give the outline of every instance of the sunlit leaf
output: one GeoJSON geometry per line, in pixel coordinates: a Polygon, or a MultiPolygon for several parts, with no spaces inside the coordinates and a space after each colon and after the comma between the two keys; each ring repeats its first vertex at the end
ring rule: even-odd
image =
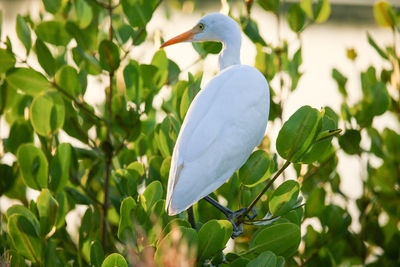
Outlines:
{"type": "Polygon", "coordinates": [[[22,176],[25,184],[30,187],[34,189],[39,190],[47,187],[48,177],[48,163],[46,158],[43,152],[38,148],[32,144],[24,144],[19,147],[17,153],[17,157],[18,163],[22,172],[22,176]]]}

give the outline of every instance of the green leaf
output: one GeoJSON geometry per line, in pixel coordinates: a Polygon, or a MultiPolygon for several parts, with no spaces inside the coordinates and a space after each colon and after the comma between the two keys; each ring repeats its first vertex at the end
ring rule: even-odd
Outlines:
{"type": "Polygon", "coordinates": [[[61,228],[65,225],[65,217],[69,211],[69,204],[68,202],[66,193],[63,191],[57,193],[56,197],[55,197],[58,204],[58,206],[56,218],[56,226],[57,230],[61,228]]]}
{"type": "Polygon", "coordinates": [[[161,183],[159,181],[155,181],[153,182],[147,186],[143,194],[141,195],[140,196],[140,200],[145,210],[145,211],[149,212],[155,203],[162,198],[163,191],[161,183]]]}
{"type": "Polygon", "coordinates": [[[56,220],[56,216],[53,215],[57,214],[58,207],[58,203],[57,202],[53,197],[48,189],[42,189],[42,190],[37,200],[37,207],[39,214],[40,228],[40,232],[42,236],[45,236],[51,231],[55,224],[56,220]]]}
{"type": "Polygon", "coordinates": [[[199,242],[197,232],[193,229],[180,226],[172,229],[157,245],[157,249],[154,257],[156,262],[157,266],[163,266],[164,261],[166,262],[170,262],[170,258],[171,253],[178,253],[186,259],[195,260],[197,253],[197,247],[199,242]],[[183,247],[186,250],[182,250],[183,247]]]}
{"type": "Polygon", "coordinates": [[[368,32],[367,35],[368,42],[377,52],[382,58],[387,59],[388,59],[388,55],[378,46],[372,37],[368,32]]]}
{"type": "Polygon", "coordinates": [[[104,260],[104,252],[101,243],[97,240],[93,240],[90,247],[90,260],[91,266],[96,267],[101,267],[102,263],[104,260]]]}
{"type": "Polygon", "coordinates": [[[57,69],[55,60],[47,46],[39,39],[36,40],[35,48],[37,56],[39,63],[49,76],[54,76],[56,69],[57,69]]]}
{"type": "Polygon", "coordinates": [[[158,142],[159,148],[163,157],[173,156],[172,155],[172,154],[176,140],[178,136],[180,127],[179,123],[175,118],[171,116],[166,116],[160,126],[158,133],[158,142]]]}
{"type": "Polygon", "coordinates": [[[126,95],[128,99],[129,100],[133,102],[137,105],[140,105],[141,102],[144,94],[143,89],[141,78],[139,70],[139,64],[135,61],[131,60],[126,67],[125,67],[123,72],[125,85],[126,87],[126,95]]]}
{"type": "Polygon", "coordinates": [[[295,3],[291,5],[289,11],[287,15],[288,17],[288,22],[291,29],[292,30],[297,33],[301,32],[305,24],[306,18],[304,11],[303,11],[298,3],[295,3]]]}
{"type": "Polygon", "coordinates": [[[339,91],[344,97],[347,97],[346,84],[348,79],[341,73],[335,68],[333,68],[332,71],[332,77],[337,83],[339,91]]]}
{"type": "Polygon", "coordinates": [[[49,187],[53,192],[57,192],[63,190],[66,184],[68,183],[70,175],[70,171],[72,152],[72,146],[67,143],[63,143],[58,146],[55,154],[52,160],[50,168],[50,174],[51,178],[49,182],[49,187]]]}
{"type": "Polygon", "coordinates": [[[8,232],[14,245],[18,252],[20,254],[29,260],[35,263],[40,265],[41,259],[42,247],[34,226],[26,217],[21,214],[12,214],[8,219],[7,228],[8,226],[8,232]]]}
{"type": "Polygon", "coordinates": [[[316,137],[321,127],[321,114],[318,110],[314,109],[309,106],[303,106],[294,113],[284,124],[280,131],[277,139],[276,146],[279,155],[285,159],[294,163],[300,162],[303,154],[309,149],[316,137]]]}
{"type": "Polygon", "coordinates": [[[192,228],[191,227],[190,223],[186,220],[181,219],[177,218],[171,221],[165,226],[161,235],[162,236],[166,236],[172,229],[180,227],[188,228],[192,228]]]}
{"type": "Polygon", "coordinates": [[[70,42],[71,38],[71,37],[68,33],[65,28],[65,26],[62,22],[58,21],[45,21],[43,22],[42,22],[38,25],[37,26],[35,30],[37,37],[43,41],[57,46],[65,46],[70,42]]]}
{"type": "Polygon", "coordinates": [[[56,83],[66,92],[74,97],[76,97],[81,94],[82,94],[82,90],[81,85],[78,74],[76,70],[76,69],[71,66],[67,65],[65,65],[57,72],[56,77],[56,83]]]}
{"type": "Polygon", "coordinates": [[[128,20],[132,27],[144,27],[149,22],[152,17],[154,11],[157,6],[157,0],[121,0],[123,10],[128,20]]]}
{"type": "Polygon", "coordinates": [[[111,41],[107,40],[103,40],[100,44],[99,48],[100,58],[100,64],[104,70],[111,72],[113,72],[118,68],[120,63],[120,59],[119,48],[111,41]]]}
{"type": "Polygon", "coordinates": [[[297,198],[299,193],[300,187],[297,181],[293,180],[289,180],[282,183],[273,193],[269,202],[269,210],[275,217],[280,216],[285,214],[292,209],[297,202],[297,198]]]}
{"type": "Polygon", "coordinates": [[[349,129],[344,134],[339,137],[339,144],[342,149],[348,154],[352,155],[353,154],[357,154],[360,152],[360,148],[361,136],[359,131],[355,130],[349,129]]]}
{"type": "Polygon", "coordinates": [[[301,7],[310,19],[312,19],[319,23],[326,21],[329,18],[330,14],[330,5],[329,0],[318,0],[317,3],[313,9],[313,1],[315,0],[301,0],[301,7]]]}
{"type": "Polygon", "coordinates": [[[124,257],[121,255],[117,253],[112,253],[104,260],[101,266],[102,267],[128,267],[128,265],[124,257]]]}
{"type": "Polygon", "coordinates": [[[0,49],[0,73],[5,73],[6,71],[14,66],[16,61],[14,55],[5,49],[0,49]]]}
{"type": "Polygon", "coordinates": [[[84,0],[75,0],[74,3],[74,5],[75,11],[79,26],[82,28],[85,28],[90,25],[91,22],[93,17],[93,13],[90,5],[84,0]]]}
{"type": "Polygon", "coordinates": [[[0,174],[2,178],[1,180],[0,178],[0,196],[1,196],[9,190],[13,185],[14,184],[17,177],[14,176],[13,169],[12,167],[5,164],[0,164],[0,174]]]}
{"type": "Polygon", "coordinates": [[[271,252],[271,251],[268,251],[261,253],[258,257],[250,261],[246,266],[247,267],[275,267],[277,263],[277,258],[274,253],[271,252]]]}
{"type": "Polygon", "coordinates": [[[151,62],[151,65],[158,67],[156,68],[158,69],[153,78],[153,80],[157,88],[161,88],[166,82],[168,77],[168,59],[164,50],[158,50],[154,55],[151,62]]]}
{"type": "Polygon", "coordinates": [[[21,90],[25,93],[31,95],[37,95],[41,92],[49,88],[50,84],[48,80],[40,73],[32,69],[24,68],[17,68],[8,72],[6,78],[8,83],[12,86],[21,90]]]}
{"type": "Polygon", "coordinates": [[[279,10],[280,5],[280,1],[278,0],[257,0],[258,4],[265,10],[267,11],[271,11],[277,14],[279,10]]]}
{"type": "Polygon", "coordinates": [[[270,172],[267,171],[270,169],[271,160],[267,152],[263,150],[254,151],[244,165],[240,168],[239,173],[239,177],[243,184],[249,187],[253,187],[269,178],[270,172]]]}
{"type": "Polygon", "coordinates": [[[33,132],[33,130],[29,122],[24,119],[21,118],[14,121],[11,127],[8,139],[6,139],[5,146],[7,151],[16,154],[17,150],[18,150],[19,146],[25,143],[33,143],[34,139],[33,132]]]}
{"type": "Polygon", "coordinates": [[[34,189],[39,190],[43,188],[47,188],[48,174],[48,163],[46,158],[43,152],[38,148],[32,144],[24,144],[19,147],[17,154],[17,158],[20,169],[22,173],[22,177],[26,185],[34,189]]]}
{"type": "Polygon", "coordinates": [[[131,197],[128,197],[123,200],[121,204],[120,211],[120,219],[118,229],[118,233],[117,235],[120,240],[125,242],[127,241],[131,241],[135,242],[133,232],[133,226],[132,215],[136,209],[136,204],[135,200],[131,197]]]}
{"type": "Polygon", "coordinates": [[[324,189],[322,188],[316,188],[311,191],[311,192],[308,198],[307,199],[305,206],[305,216],[307,217],[311,217],[318,216],[321,214],[325,207],[325,196],[326,194],[324,189]]]}
{"type": "Polygon", "coordinates": [[[190,105],[194,98],[200,90],[201,89],[200,87],[202,76],[195,78],[190,72],[188,75],[188,87],[184,92],[181,99],[180,106],[180,115],[182,120],[182,122],[184,118],[190,105]]]}
{"type": "Polygon", "coordinates": [[[43,0],[44,5],[46,10],[47,11],[54,14],[60,9],[61,5],[61,0],[43,0]]]}
{"type": "Polygon", "coordinates": [[[219,54],[222,49],[222,43],[218,42],[192,42],[192,46],[201,57],[204,58],[209,54],[219,54]]]}
{"type": "Polygon", "coordinates": [[[26,54],[29,54],[32,43],[30,30],[24,19],[21,15],[18,14],[17,16],[16,25],[16,32],[18,37],[23,44],[26,50],[26,54]]]}
{"type": "Polygon", "coordinates": [[[225,220],[211,220],[204,224],[201,228],[198,233],[199,244],[198,253],[198,258],[201,262],[212,257],[218,252],[222,251],[225,247],[226,243],[229,239],[232,233],[232,227],[231,223],[225,220]]]}
{"type": "Polygon", "coordinates": [[[250,249],[244,253],[247,253],[245,254],[253,252],[259,253],[270,250],[277,255],[285,257],[289,257],[293,255],[297,250],[301,239],[300,230],[298,226],[292,223],[282,223],[266,227],[266,228],[259,231],[258,234],[254,234],[250,242],[250,249]]]}
{"type": "Polygon", "coordinates": [[[266,46],[266,44],[264,40],[259,33],[258,27],[256,23],[256,22],[247,17],[243,16],[240,19],[240,23],[242,27],[244,33],[249,37],[252,42],[258,44],[256,43],[263,45],[261,46],[266,46]]]}
{"type": "Polygon", "coordinates": [[[64,102],[61,96],[58,92],[54,91],[48,91],[44,94],[42,94],[35,97],[30,107],[30,119],[33,127],[35,131],[40,135],[45,136],[49,136],[57,132],[63,126],[65,115],[65,109],[64,102]]]}
{"type": "Polygon", "coordinates": [[[33,226],[35,230],[37,236],[39,236],[39,222],[35,215],[36,214],[33,214],[31,210],[30,210],[24,206],[20,205],[14,205],[7,209],[7,216],[9,219],[12,215],[17,214],[19,214],[23,216],[27,219],[29,220],[29,221],[33,226]]]}
{"type": "Polygon", "coordinates": [[[375,19],[379,26],[384,27],[389,27],[393,28],[396,24],[396,16],[390,4],[386,1],[378,1],[374,3],[373,11],[375,19]]]}

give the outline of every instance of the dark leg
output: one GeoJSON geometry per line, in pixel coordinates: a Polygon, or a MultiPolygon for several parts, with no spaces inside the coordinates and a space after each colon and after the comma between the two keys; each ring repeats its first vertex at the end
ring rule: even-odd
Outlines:
{"type": "Polygon", "coordinates": [[[192,228],[195,229],[196,229],[196,224],[194,215],[193,211],[193,207],[190,207],[187,211],[188,215],[188,219],[190,223],[192,228]]]}
{"type": "MultiPolygon", "coordinates": [[[[232,238],[234,238],[238,236],[243,233],[243,226],[242,224],[236,225],[235,219],[236,221],[236,219],[244,214],[246,210],[246,208],[241,209],[237,211],[233,211],[225,207],[220,204],[214,199],[209,196],[204,197],[204,201],[205,200],[211,204],[219,210],[226,216],[228,221],[232,223],[233,229],[232,238]]],[[[250,220],[254,219],[257,215],[254,209],[252,210],[254,215],[246,215],[250,220]]]]}

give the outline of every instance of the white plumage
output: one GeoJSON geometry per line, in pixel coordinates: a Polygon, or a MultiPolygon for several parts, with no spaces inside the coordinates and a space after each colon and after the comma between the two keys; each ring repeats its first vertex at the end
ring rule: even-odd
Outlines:
{"type": "Polygon", "coordinates": [[[207,86],[199,92],[190,106],[183,123],[173,152],[169,176],[166,206],[170,215],[177,214],[185,210],[221,186],[238,169],[244,164],[255,147],[259,145],[264,135],[268,119],[269,109],[269,89],[268,84],[263,75],[255,68],[240,64],[240,46],[241,40],[240,29],[234,20],[217,12],[203,17],[193,29],[166,42],[162,47],[182,41],[221,41],[224,47],[219,61],[221,72],[209,82],[207,86]]]}

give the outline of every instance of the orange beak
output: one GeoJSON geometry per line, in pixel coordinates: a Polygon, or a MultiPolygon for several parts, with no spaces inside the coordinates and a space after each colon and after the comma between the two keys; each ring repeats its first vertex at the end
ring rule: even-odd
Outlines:
{"type": "Polygon", "coordinates": [[[191,40],[192,39],[194,35],[198,33],[198,31],[194,29],[192,29],[179,35],[169,40],[161,45],[160,48],[163,48],[167,46],[182,42],[191,40]]]}

